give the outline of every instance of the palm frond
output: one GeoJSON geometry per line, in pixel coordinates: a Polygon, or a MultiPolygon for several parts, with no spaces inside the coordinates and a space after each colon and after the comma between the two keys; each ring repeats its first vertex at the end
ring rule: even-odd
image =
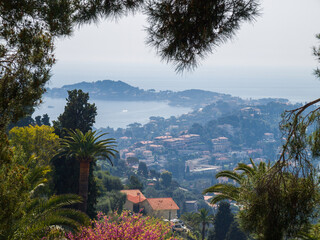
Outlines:
{"type": "Polygon", "coordinates": [[[253,177],[255,175],[256,171],[254,168],[246,164],[242,163],[238,163],[238,166],[234,169],[237,171],[243,171],[245,175],[250,176],[248,177],[253,177]]]}
{"type": "Polygon", "coordinates": [[[44,197],[36,197],[28,201],[23,208],[25,213],[16,224],[12,226],[14,233],[13,239],[39,239],[46,234],[49,229],[53,227],[57,227],[64,231],[75,231],[82,225],[86,225],[91,221],[87,215],[80,211],[68,208],[62,208],[71,204],[79,203],[81,199],[78,195],[68,194],[64,195],[53,196],[48,199],[44,197]]]}
{"type": "Polygon", "coordinates": [[[258,171],[261,173],[266,173],[267,169],[271,168],[270,167],[270,162],[267,166],[265,162],[260,162],[259,166],[258,167],[258,171]]]}
{"type": "Polygon", "coordinates": [[[50,166],[37,166],[33,168],[32,171],[29,171],[24,178],[30,184],[30,188],[32,193],[35,193],[38,188],[48,181],[46,177],[47,173],[48,173],[51,171],[50,166]]]}
{"type": "Polygon", "coordinates": [[[241,197],[240,195],[246,194],[247,190],[252,188],[253,182],[257,179],[269,169],[270,169],[270,162],[267,166],[264,162],[260,162],[258,166],[254,163],[252,159],[250,159],[252,166],[242,163],[238,163],[238,166],[232,171],[225,170],[220,172],[216,174],[216,178],[223,177],[236,181],[239,185],[237,186],[230,184],[219,183],[212,186],[204,190],[202,194],[211,193],[217,194],[212,199],[211,203],[216,203],[220,201],[225,200],[239,201],[241,197]],[[235,172],[237,171],[241,171],[241,173],[235,172]]]}
{"type": "Polygon", "coordinates": [[[51,197],[50,198],[45,204],[44,207],[46,209],[56,209],[64,207],[70,205],[80,203],[82,202],[82,198],[80,196],[73,194],[65,194],[63,195],[55,195],[51,197]]]}
{"type": "Polygon", "coordinates": [[[229,195],[224,194],[221,194],[214,196],[211,201],[211,204],[215,204],[221,201],[229,200],[233,201],[237,201],[238,199],[235,197],[233,197],[229,195]]]}
{"type": "Polygon", "coordinates": [[[220,171],[220,172],[216,174],[216,178],[223,177],[225,177],[235,181],[238,183],[240,183],[241,182],[243,177],[241,175],[234,171],[224,170],[225,171],[220,171]]]}
{"type": "Polygon", "coordinates": [[[257,171],[257,167],[251,157],[250,160],[252,167],[254,171],[257,171]]]}
{"type": "Polygon", "coordinates": [[[220,199],[222,196],[224,200],[227,199],[236,201],[238,198],[240,193],[240,189],[237,187],[231,184],[217,184],[213,186],[205,190],[204,190],[203,194],[210,193],[214,193],[217,195],[212,199],[215,199],[214,202],[217,199],[220,199]]]}
{"type": "Polygon", "coordinates": [[[59,157],[64,155],[68,157],[74,157],[81,161],[93,161],[100,157],[107,159],[113,166],[112,159],[118,152],[115,148],[116,141],[112,138],[100,139],[108,134],[106,133],[99,134],[95,131],[91,131],[91,130],[84,134],[78,129],[74,130],[67,130],[68,136],[61,140],[59,152],[56,157],[59,157]]]}

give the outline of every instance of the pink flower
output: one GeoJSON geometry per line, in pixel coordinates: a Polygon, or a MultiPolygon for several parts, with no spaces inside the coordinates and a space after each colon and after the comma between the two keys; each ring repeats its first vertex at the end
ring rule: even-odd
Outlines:
{"type": "Polygon", "coordinates": [[[109,216],[107,216],[101,213],[98,213],[98,219],[93,221],[91,227],[84,227],[80,229],[79,233],[75,234],[69,233],[66,236],[67,239],[72,240],[114,240],[156,240],[163,239],[174,240],[179,238],[172,238],[171,228],[169,224],[159,219],[152,218],[148,217],[143,217],[141,213],[132,215],[127,211],[123,211],[119,216],[116,212],[109,216]]]}

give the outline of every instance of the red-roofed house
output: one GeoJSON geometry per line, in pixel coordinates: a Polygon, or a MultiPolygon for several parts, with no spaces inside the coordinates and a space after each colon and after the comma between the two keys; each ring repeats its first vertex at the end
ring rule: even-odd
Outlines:
{"type": "Polygon", "coordinates": [[[156,217],[161,218],[169,219],[177,218],[177,210],[179,210],[179,208],[172,198],[148,198],[148,199],[142,194],[140,190],[134,189],[136,190],[123,190],[120,192],[127,194],[127,199],[123,209],[126,209],[135,212],[139,212],[139,211],[142,207],[145,211],[147,215],[156,217]]]}
{"type": "Polygon", "coordinates": [[[170,219],[177,218],[177,210],[179,210],[179,208],[172,198],[148,198],[146,202],[144,204],[146,211],[148,215],[160,218],[170,219]]]}
{"type": "Polygon", "coordinates": [[[139,212],[140,208],[144,208],[142,204],[146,199],[146,197],[142,194],[140,190],[136,189],[132,190],[121,190],[121,192],[126,194],[127,195],[127,199],[124,205],[124,208],[133,212],[139,212]]]}

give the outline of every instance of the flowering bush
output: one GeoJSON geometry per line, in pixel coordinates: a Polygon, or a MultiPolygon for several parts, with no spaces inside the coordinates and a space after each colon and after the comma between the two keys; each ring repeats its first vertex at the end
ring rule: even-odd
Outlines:
{"type": "Polygon", "coordinates": [[[168,239],[173,240],[178,238],[172,237],[171,228],[170,224],[157,219],[149,217],[142,217],[142,214],[138,214],[130,215],[130,212],[124,210],[120,215],[116,213],[112,215],[108,216],[104,215],[101,213],[98,214],[98,220],[94,220],[91,227],[82,227],[79,232],[79,233],[75,235],[71,233],[67,234],[67,239],[74,240],[86,239],[87,240],[101,240],[105,239],[120,240],[127,240],[131,239],[142,240],[161,240],[168,239]]]}

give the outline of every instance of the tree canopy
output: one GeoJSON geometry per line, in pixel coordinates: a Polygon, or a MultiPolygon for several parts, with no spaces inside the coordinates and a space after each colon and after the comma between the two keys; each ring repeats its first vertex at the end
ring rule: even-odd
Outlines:
{"type": "Polygon", "coordinates": [[[75,89],[68,92],[67,102],[63,113],[59,115],[58,119],[57,121],[53,121],[53,125],[57,133],[61,137],[65,135],[64,128],[74,130],[78,129],[85,133],[92,129],[92,127],[95,122],[95,118],[97,114],[97,109],[94,103],[93,104],[89,103],[89,94],[84,92],[80,89],[75,89]]]}
{"type": "Polygon", "coordinates": [[[161,176],[162,183],[166,188],[170,187],[170,186],[172,182],[172,173],[168,171],[164,171],[163,173],[162,171],[160,178],[161,176]]]}
{"type": "MultiPolygon", "coordinates": [[[[81,90],[75,90],[77,89],[69,91],[66,105],[63,113],[59,116],[57,121],[53,121],[55,131],[62,139],[67,133],[64,129],[69,129],[73,130],[78,129],[85,133],[91,129],[95,121],[95,117],[97,114],[95,104],[88,103],[89,95],[81,90]]],[[[64,155],[59,158],[54,158],[52,161],[54,168],[53,180],[56,193],[61,194],[72,193],[77,194],[79,186],[79,162],[74,158],[67,159],[64,155]]],[[[95,207],[97,200],[98,191],[93,174],[93,168],[95,164],[93,161],[90,165],[89,183],[88,204],[87,212],[91,217],[95,216],[95,207]]]]}
{"type": "Polygon", "coordinates": [[[163,0],[161,1],[148,1],[145,12],[147,13],[149,25],[147,28],[148,36],[148,44],[154,47],[163,60],[173,63],[178,71],[193,68],[197,66],[199,58],[203,58],[217,46],[233,37],[236,30],[238,30],[242,22],[254,20],[254,17],[258,15],[258,1],[248,0],[208,0],[204,1],[182,0],[163,0]]]}
{"type": "Polygon", "coordinates": [[[51,159],[55,154],[58,149],[59,142],[59,138],[54,132],[54,128],[49,126],[44,125],[40,126],[36,125],[37,126],[31,126],[26,127],[15,127],[11,129],[9,133],[10,143],[17,148],[21,148],[26,157],[31,157],[33,154],[37,159],[37,165],[44,165],[47,164],[48,166],[51,159]]]}
{"type": "Polygon", "coordinates": [[[216,240],[225,239],[229,230],[230,227],[234,219],[233,216],[232,212],[231,214],[230,204],[226,202],[220,202],[218,207],[218,211],[215,217],[214,221],[213,225],[214,224],[215,233],[214,238],[216,240]]]}

